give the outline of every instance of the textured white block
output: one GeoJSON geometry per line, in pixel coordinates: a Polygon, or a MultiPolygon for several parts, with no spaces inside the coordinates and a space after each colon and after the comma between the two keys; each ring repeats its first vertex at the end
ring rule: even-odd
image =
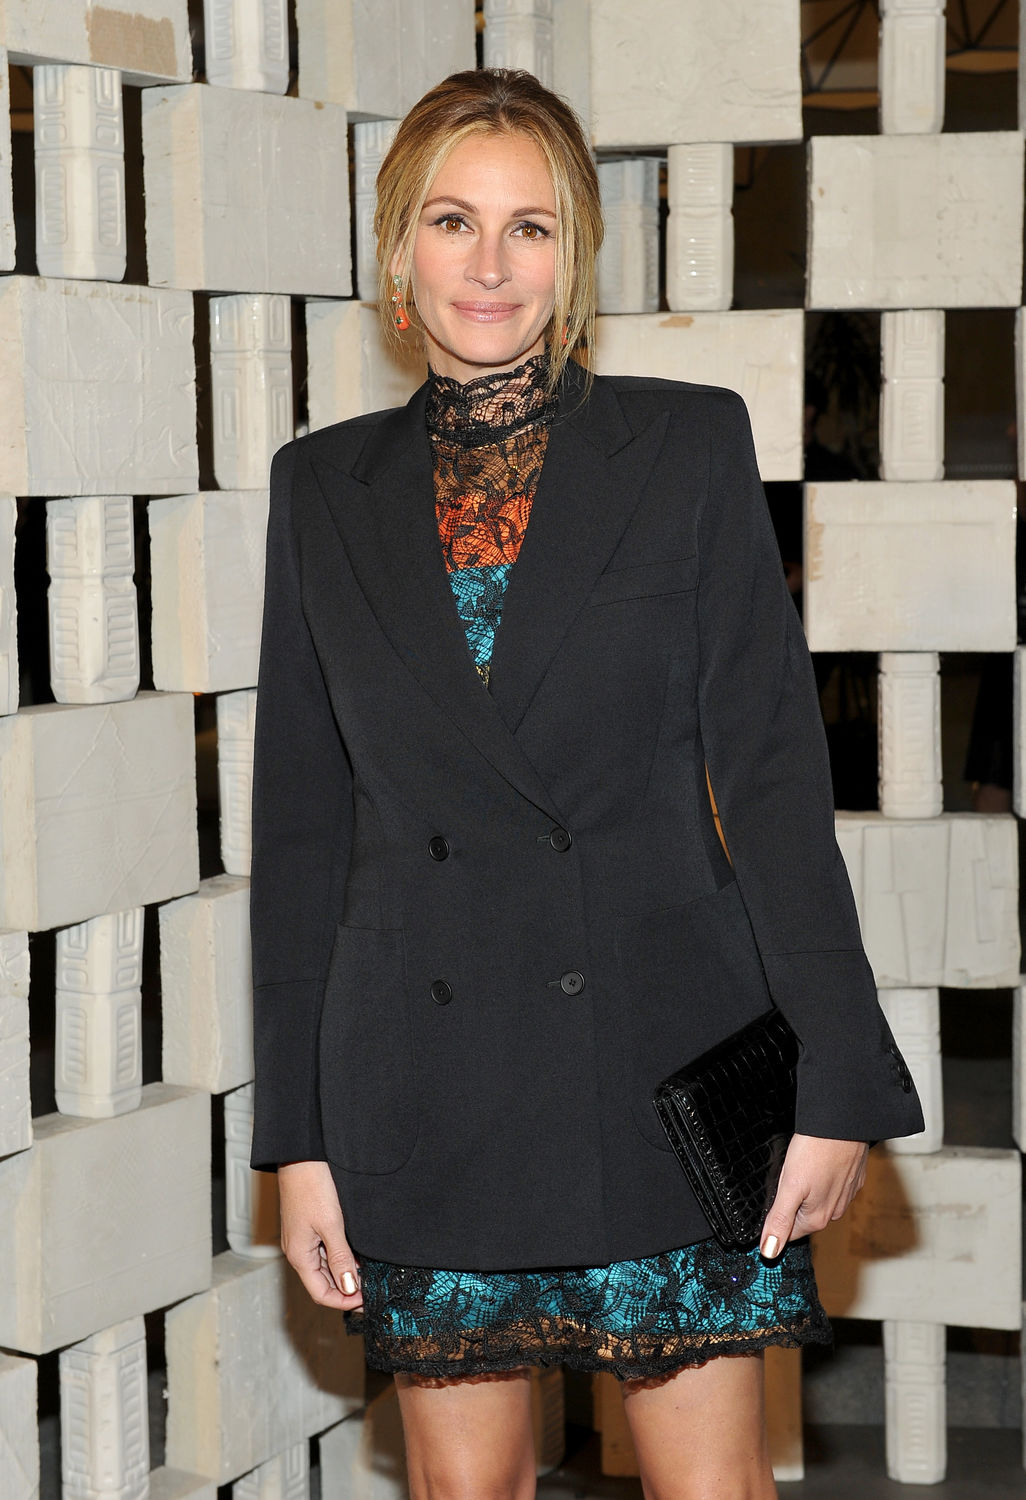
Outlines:
{"type": "Polygon", "coordinates": [[[900,1049],[912,1074],[923,1109],[925,1127],[922,1132],[889,1141],[889,1150],[896,1154],[922,1154],[940,1150],[943,1144],[944,1118],[940,1037],[939,992],[936,988],[879,990],[879,1001],[900,1049]]]}
{"type": "Polygon", "coordinates": [[[452,73],[475,68],[475,12],[462,0],[434,0],[427,6],[420,0],[305,0],[295,0],[299,50],[299,92],[302,97],[337,102],[356,115],[401,118],[427,90],[452,73]]]}
{"type": "Polygon", "coordinates": [[[639,375],[725,386],[740,392],[746,401],[751,418],[762,478],[768,480],[801,478],[803,462],[803,314],[799,311],[729,311],[606,317],[598,318],[595,369],[600,373],[639,375]]]}
{"type": "Polygon", "coordinates": [[[642,0],[627,7],[618,0],[594,0],[591,7],[593,143],[598,147],[660,145],[670,142],[778,141],[802,138],[799,11],[793,0],[762,0],[756,7],[743,0],[721,0],[714,6],[703,0],[642,0]]]}
{"type": "Polygon", "coordinates": [[[975,132],[917,136],[815,137],[810,142],[810,231],[808,307],[937,308],[952,306],[1016,306],[1020,303],[1022,280],[1023,136],[1017,132],[975,132]]]}
{"type": "Polygon", "coordinates": [[[287,92],[289,74],[287,0],[258,0],[255,5],[248,0],[204,0],[204,53],[206,76],[208,84],[280,94],[287,92]]]}
{"type": "Polygon", "coordinates": [[[945,1367],[946,1363],[945,1326],[937,1323],[885,1320],[883,1326],[885,1360],[886,1422],[886,1457],[888,1477],[901,1483],[934,1484],[944,1479],[947,1465],[945,1367]]]}
{"type": "Polygon", "coordinates": [[[376,202],[376,179],[385,156],[393,141],[399,122],[395,120],[357,121],[353,126],[354,187],[355,294],[366,302],[377,302],[377,273],[376,240],[373,224],[376,202]]]}
{"type": "Polygon", "coordinates": [[[484,21],[483,44],[484,67],[491,68],[524,69],[532,73],[548,88],[553,86],[553,0],[483,0],[484,21]]]}
{"type": "Polygon", "coordinates": [[[34,1359],[23,1359],[0,1353],[0,1491],[7,1500],[39,1500],[39,1446],[37,1420],[37,1365],[34,1359]]]}
{"type": "Polygon", "coordinates": [[[238,1255],[253,1259],[271,1258],[281,1254],[279,1208],[276,1173],[252,1171],[249,1165],[252,1145],[254,1092],[252,1082],[225,1094],[224,1101],[225,1165],[227,1210],[226,1231],[229,1247],[238,1255]]]}
{"type": "Polygon", "coordinates": [[[60,1353],[62,1500],[147,1500],[149,1493],[149,1438],[145,1325],[142,1317],[133,1317],[98,1333],[60,1353]]]}
{"type": "Polygon", "coordinates": [[[168,1081],[219,1093],[241,1086],[253,1077],[252,990],[249,927],[249,884],[245,879],[224,875],[202,881],[197,893],[162,905],[159,910],[162,1008],[162,1076],[168,1081]]]}
{"type": "Polygon", "coordinates": [[[220,694],[217,701],[218,780],[219,786],[221,855],[226,874],[249,877],[252,851],[251,809],[256,689],[220,694]]]}
{"type": "Polygon", "coordinates": [[[217,1500],[217,1487],[214,1481],[204,1477],[165,1467],[161,1467],[151,1471],[150,1478],[149,1500],[217,1500]]]}
{"type": "Polygon", "coordinates": [[[33,75],[34,151],[36,187],[36,261],[40,275],[92,278],[115,282],[124,278],[126,263],[124,144],[121,75],[116,69],[57,64],[36,66],[33,75]]]}
{"type": "Polygon", "coordinates": [[[657,310],[659,302],[658,256],[659,206],[659,161],[652,156],[599,163],[597,167],[605,226],[605,236],[598,258],[598,305],[603,313],[651,313],[657,310]]]}
{"type": "Polygon", "coordinates": [[[292,1446],[236,1481],[232,1489],[232,1500],[308,1500],[310,1492],[309,1443],[305,1441],[292,1446]]]}
{"type": "Polygon", "coordinates": [[[347,135],[345,111],[336,105],[200,84],[154,88],[144,91],[142,112],[148,273],[153,285],[208,290],[346,296],[351,292],[347,135]],[[235,156],[238,141],[245,142],[244,159],[235,156]]]}
{"type": "Polygon", "coordinates": [[[944,114],[946,26],[944,0],[881,0],[880,57],[880,129],[887,134],[918,134],[941,131],[944,114]]]}
{"type": "Polygon", "coordinates": [[[1012,1091],[1012,1136],[1021,1151],[1026,1151],[1026,974],[1016,986],[1013,993],[1012,1091]]]}
{"type": "Polygon", "coordinates": [[[0,1157],[27,1149],[32,1141],[30,1086],[29,1008],[30,957],[27,932],[0,932],[0,1157]]]}
{"type": "Polygon", "coordinates": [[[878,813],[840,812],[835,817],[836,834],[852,885],[865,945],[878,985],[889,988],[944,986],[981,989],[1016,984],[1019,972],[1017,838],[1015,820],[1010,815],[948,814],[926,820],[891,820],[878,813]]]}
{"type": "Polygon", "coordinates": [[[5,413],[5,440],[0,449],[0,490],[19,495],[164,494],[197,488],[196,410],[192,299],[188,294],[146,287],[16,276],[0,277],[0,407],[5,413]]]}
{"type": "Polygon", "coordinates": [[[6,49],[0,45],[0,271],[10,271],[14,268],[16,256],[15,249],[16,240],[13,210],[12,149],[10,121],[10,92],[8,55],[6,49]]]}
{"type": "Polygon", "coordinates": [[[210,331],[214,466],[218,485],[223,489],[258,489],[265,486],[273,453],[294,436],[292,391],[291,334],[291,305],[289,297],[261,295],[212,298],[210,302],[210,331]]]}
{"type": "Polygon", "coordinates": [[[423,352],[411,339],[398,356],[385,343],[376,307],[354,302],[308,301],[305,308],[307,337],[309,418],[311,431],[365,413],[404,404],[427,376],[423,352]]]}
{"type": "Polygon", "coordinates": [[[212,1289],[169,1310],[166,1320],[168,1402],[167,1459],[170,1464],[225,1482],[243,1475],[287,1448],[326,1428],[362,1404],[365,1372],[362,1341],[344,1333],[338,1313],[315,1305],[283,1258],[255,1263],[228,1252],[214,1259],[212,1289]]]}
{"type": "Polygon", "coordinates": [[[1021,1321],[1020,1256],[1021,1161],[1018,1152],[950,1147],[932,1154],[895,1156],[881,1150],[871,1153],[865,1185],[844,1216],[813,1237],[813,1253],[820,1296],[829,1316],[934,1321],[941,1313],[948,1324],[978,1328],[1018,1329],[1021,1321]]]}
{"type": "Polygon", "coordinates": [[[211,1260],[209,1137],[209,1095],[160,1084],[145,1086],[140,1108],[130,1115],[101,1120],[81,1120],[57,1114],[36,1118],[33,1149],[0,1161],[0,1261],[7,1273],[0,1281],[0,1346],[37,1354],[59,1348],[117,1322],[166,1306],[209,1285],[211,1260]]]}
{"type": "Polygon", "coordinates": [[[591,99],[590,36],[591,0],[553,0],[553,87],[572,107],[582,124],[586,138],[591,139],[591,99]]]}
{"type": "Polygon", "coordinates": [[[925,818],[939,815],[942,810],[942,788],[939,653],[925,652],[881,652],[880,657],[878,738],[880,809],[885,816],[925,818]]]}
{"type": "Polygon", "coordinates": [[[1015,576],[1016,487],[1012,481],[962,480],[933,483],[813,483],[805,486],[805,579],[802,619],[812,651],[1012,651],[1016,643],[1015,576]]]}
{"type": "Polygon", "coordinates": [[[48,592],[50,642],[51,688],[58,703],[103,703],[130,699],[138,689],[140,673],[138,610],[134,576],[134,513],[132,496],[95,496],[47,501],[47,565],[51,580],[48,592]]]}
{"type": "Polygon", "coordinates": [[[17,640],[17,603],[14,584],[14,563],[17,504],[15,497],[8,495],[0,495],[0,715],[16,712],[19,701],[19,674],[17,640]]]}
{"type": "Polygon", "coordinates": [[[733,293],[734,233],[732,213],[733,191],[733,147],[729,144],[708,143],[695,145],[673,145],[668,148],[667,198],[668,208],[666,255],[666,296],[672,310],[729,309],[733,293]]]}
{"type": "Polygon", "coordinates": [[[62,1113],[101,1119],[137,1108],[141,1099],[142,1073],[141,1001],[143,910],[138,908],[98,917],[58,932],[56,946],[56,1014],[55,1091],[57,1106],[62,1113]]]}
{"type": "Polygon", "coordinates": [[[763,1354],[766,1409],[766,1422],[773,1475],[778,1482],[797,1481],[805,1478],[801,1397],[801,1350],[769,1345],[763,1354]]]}
{"type": "Polygon", "coordinates": [[[130,702],[92,706],[37,705],[0,720],[0,927],[40,930],[173,897],[195,889],[198,883],[193,702],[186,694],[141,693],[130,702]]]}
{"type": "Polygon", "coordinates": [[[40,4],[38,0],[6,0],[0,14],[0,44],[10,49],[12,61],[31,64],[42,62],[78,63],[121,69],[125,82],[143,86],[158,80],[188,79],[193,75],[187,0],[82,0],[73,4],[40,4]]]}
{"type": "Polygon", "coordinates": [[[318,1442],[323,1500],[404,1500],[408,1493],[405,1481],[405,1445],[397,1393],[393,1384],[381,1391],[368,1404],[365,1410],[321,1433],[318,1442]]]}
{"type": "Polygon", "coordinates": [[[881,314],[882,378],[880,401],[881,478],[885,480],[938,480],[944,477],[944,361],[945,313],[937,310],[905,310],[881,314]]]}

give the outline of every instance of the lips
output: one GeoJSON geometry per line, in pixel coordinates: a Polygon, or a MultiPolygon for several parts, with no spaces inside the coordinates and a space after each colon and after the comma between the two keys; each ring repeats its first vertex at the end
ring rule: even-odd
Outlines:
{"type": "Polygon", "coordinates": [[[492,301],[486,302],[463,301],[451,304],[456,310],[474,315],[485,316],[507,314],[518,310],[519,304],[512,304],[492,301]]]}

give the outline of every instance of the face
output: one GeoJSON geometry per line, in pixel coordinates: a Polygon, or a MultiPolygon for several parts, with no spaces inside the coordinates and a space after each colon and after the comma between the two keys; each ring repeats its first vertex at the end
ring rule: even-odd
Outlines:
{"type": "Polygon", "coordinates": [[[450,152],[431,185],[416,228],[411,286],[415,304],[426,331],[428,361],[436,373],[465,381],[487,373],[508,370],[545,347],[544,335],[554,306],[556,217],[555,195],[545,158],[537,145],[527,137],[477,134],[465,138],[450,152]]]}

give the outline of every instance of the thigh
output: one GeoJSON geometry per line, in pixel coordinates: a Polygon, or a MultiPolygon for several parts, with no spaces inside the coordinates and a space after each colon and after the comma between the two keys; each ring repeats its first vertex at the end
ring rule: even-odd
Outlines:
{"type": "Polygon", "coordinates": [[[721,1356],[661,1379],[623,1382],[625,1412],[635,1446],[646,1500],[774,1500],[777,1494],[768,1455],[763,1388],[763,1359],[758,1355],[721,1356]]]}
{"type": "Polygon", "coordinates": [[[433,1379],[397,1372],[395,1378],[402,1417],[411,1500],[532,1500],[536,1486],[536,1467],[531,1412],[530,1372],[526,1369],[452,1379],[433,1379]]]}

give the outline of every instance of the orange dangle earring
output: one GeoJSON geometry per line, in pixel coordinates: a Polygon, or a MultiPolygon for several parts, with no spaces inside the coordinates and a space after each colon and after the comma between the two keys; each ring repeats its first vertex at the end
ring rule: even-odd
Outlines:
{"type": "Polygon", "coordinates": [[[562,329],[561,341],[564,346],[569,342],[569,326],[568,322],[565,322],[562,329]]]}
{"type": "Polygon", "coordinates": [[[396,329],[401,333],[411,326],[409,318],[403,303],[401,294],[402,280],[399,275],[393,275],[393,281],[395,289],[391,297],[394,310],[393,318],[396,329]]]}

